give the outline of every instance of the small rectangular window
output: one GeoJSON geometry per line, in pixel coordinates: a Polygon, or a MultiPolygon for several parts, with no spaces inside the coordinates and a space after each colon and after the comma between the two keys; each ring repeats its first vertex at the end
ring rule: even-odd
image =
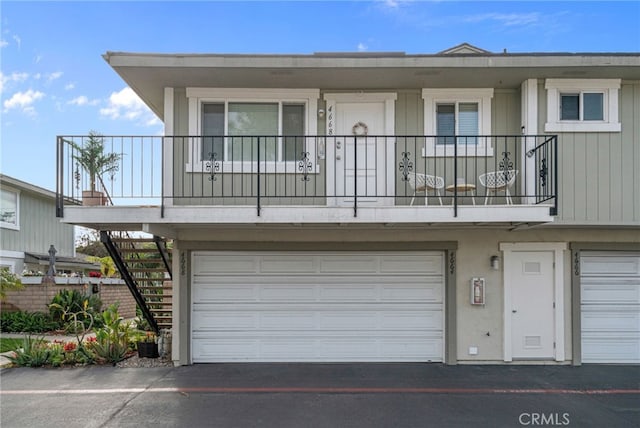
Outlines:
{"type": "Polygon", "coordinates": [[[562,94],[561,97],[561,120],[580,120],[579,112],[580,112],[579,104],[580,94],[562,94]]]}
{"type": "Polygon", "coordinates": [[[455,104],[436,104],[436,131],[438,138],[437,144],[453,144],[454,140],[453,136],[455,135],[455,104]]]}
{"type": "Polygon", "coordinates": [[[604,103],[603,98],[604,98],[602,93],[583,93],[584,103],[584,112],[583,117],[585,121],[590,120],[597,120],[599,121],[604,120],[603,109],[604,103]]]}
{"type": "Polygon", "coordinates": [[[0,191],[0,223],[6,226],[18,226],[18,193],[4,189],[0,190],[0,191]]]}
{"type": "Polygon", "coordinates": [[[292,161],[300,159],[304,150],[304,137],[305,132],[304,125],[304,105],[300,104],[283,104],[282,110],[282,121],[283,147],[283,156],[285,161],[292,161]]]}
{"type": "Polygon", "coordinates": [[[222,137],[224,134],[224,104],[220,103],[208,103],[203,104],[202,123],[203,135],[202,152],[201,157],[205,160],[214,158],[220,160],[224,158],[224,142],[222,137]]]}

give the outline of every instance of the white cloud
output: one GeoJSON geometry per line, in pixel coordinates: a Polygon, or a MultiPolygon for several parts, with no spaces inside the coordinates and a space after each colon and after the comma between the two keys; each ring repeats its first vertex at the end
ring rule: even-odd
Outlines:
{"type": "Polygon", "coordinates": [[[67,90],[71,90],[75,88],[75,84],[73,83],[69,83],[65,85],[64,89],[67,90]]]}
{"type": "Polygon", "coordinates": [[[38,100],[43,98],[45,94],[39,91],[35,91],[31,89],[25,92],[18,92],[13,95],[10,99],[4,101],[4,111],[6,112],[12,109],[17,108],[21,109],[23,113],[30,115],[35,115],[35,110],[33,104],[38,100]]]}
{"type": "Polygon", "coordinates": [[[34,63],[37,64],[42,60],[42,56],[41,55],[37,55],[34,59],[34,63]]]}
{"type": "Polygon", "coordinates": [[[360,53],[361,52],[367,51],[368,47],[368,46],[363,43],[359,43],[357,47],[357,49],[360,53]]]}
{"type": "Polygon", "coordinates": [[[21,46],[21,38],[19,36],[15,35],[12,36],[13,39],[16,43],[18,47],[19,50],[21,46]]]}
{"type": "Polygon", "coordinates": [[[85,106],[89,105],[94,106],[99,104],[99,100],[95,99],[93,100],[89,100],[89,98],[83,95],[75,98],[67,102],[67,104],[69,104],[79,106],[85,106]]]}
{"type": "Polygon", "coordinates": [[[46,77],[48,82],[51,82],[60,78],[63,74],[63,72],[58,71],[58,72],[49,73],[46,77]]]}
{"type": "Polygon", "coordinates": [[[3,48],[9,45],[9,43],[5,40],[4,39],[0,39],[0,48],[3,48]]]}
{"type": "Polygon", "coordinates": [[[135,93],[131,88],[127,87],[120,91],[112,93],[109,99],[107,107],[100,109],[100,114],[113,120],[122,119],[134,121],[147,126],[155,125],[154,120],[155,116],[144,103],[135,93]]]}
{"type": "Polygon", "coordinates": [[[10,75],[6,75],[0,72],[0,93],[2,93],[7,83],[11,83],[15,82],[18,83],[23,82],[27,80],[30,74],[24,72],[20,73],[16,72],[11,73],[10,75]]]}
{"type": "Polygon", "coordinates": [[[498,22],[506,26],[520,26],[536,24],[540,21],[542,17],[540,13],[536,12],[529,13],[523,13],[519,14],[515,13],[508,14],[500,13],[488,13],[465,17],[465,22],[474,22],[472,23],[487,21],[493,21],[498,22]]]}

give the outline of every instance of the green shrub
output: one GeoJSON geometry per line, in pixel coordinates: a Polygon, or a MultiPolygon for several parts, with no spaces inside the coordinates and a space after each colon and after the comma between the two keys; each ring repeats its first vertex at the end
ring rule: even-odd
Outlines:
{"type": "Polygon", "coordinates": [[[23,341],[23,346],[15,351],[14,350],[14,355],[7,355],[7,358],[13,363],[20,366],[29,367],[40,367],[50,362],[52,356],[52,352],[47,343],[43,338],[33,338],[30,336],[26,336],[23,341]]]}
{"type": "Polygon", "coordinates": [[[9,268],[3,266],[0,270],[0,300],[4,300],[6,297],[6,292],[12,290],[18,290],[23,288],[20,278],[16,275],[10,272],[9,268]]]}
{"type": "Polygon", "coordinates": [[[97,316],[100,312],[102,305],[101,300],[96,296],[83,296],[78,290],[60,290],[53,298],[49,307],[51,317],[55,320],[62,322],[66,330],[72,333],[77,333],[79,328],[78,322],[83,323],[85,329],[92,323],[94,327],[101,325],[101,318],[97,316]],[[76,318],[72,321],[67,314],[77,314],[76,318]]]}
{"type": "Polygon", "coordinates": [[[130,348],[132,336],[132,331],[129,324],[124,322],[122,317],[118,314],[118,304],[112,304],[106,310],[102,312],[104,326],[95,330],[96,340],[90,343],[90,349],[95,353],[98,360],[109,363],[116,363],[123,360],[130,348]]]}
{"type": "Polygon", "coordinates": [[[61,328],[61,324],[53,320],[49,314],[38,312],[17,311],[19,312],[4,312],[0,314],[0,330],[3,332],[16,333],[14,332],[35,333],[43,333],[61,328]]]}

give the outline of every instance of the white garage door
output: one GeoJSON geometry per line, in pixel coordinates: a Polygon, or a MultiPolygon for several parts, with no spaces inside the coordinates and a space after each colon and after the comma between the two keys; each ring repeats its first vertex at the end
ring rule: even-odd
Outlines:
{"type": "Polygon", "coordinates": [[[444,316],[443,305],[444,283],[443,272],[444,258],[441,252],[363,253],[345,252],[320,253],[298,252],[259,253],[243,252],[195,252],[193,256],[192,291],[192,362],[217,362],[250,361],[258,362],[285,361],[443,361],[444,316]]]}
{"type": "Polygon", "coordinates": [[[581,258],[581,296],[582,362],[587,363],[640,363],[640,253],[629,253],[609,252],[605,253],[583,252],[581,258]]]}

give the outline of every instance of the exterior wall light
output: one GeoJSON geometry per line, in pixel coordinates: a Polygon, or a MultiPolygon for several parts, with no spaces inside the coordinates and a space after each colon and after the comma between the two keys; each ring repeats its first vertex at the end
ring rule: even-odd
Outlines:
{"type": "Polygon", "coordinates": [[[325,113],[324,109],[320,108],[317,113],[319,118],[324,118],[325,114],[325,113]]]}
{"type": "Polygon", "coordinates": [[[500,269],[500,260],[498,256],[494,255],[490,257],[490,265],[492,270],[496,270],[496,271],[500,269]]]}

